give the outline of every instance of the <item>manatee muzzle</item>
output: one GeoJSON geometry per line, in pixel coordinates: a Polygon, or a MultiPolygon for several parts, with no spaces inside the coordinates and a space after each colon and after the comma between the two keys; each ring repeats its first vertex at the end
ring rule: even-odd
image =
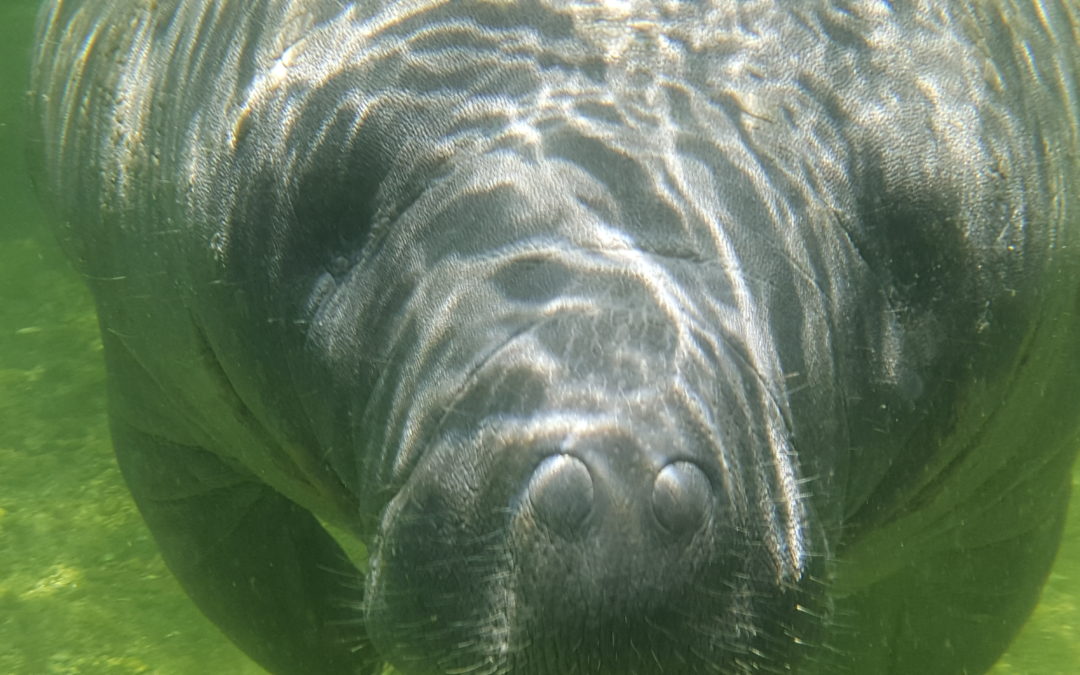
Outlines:
{"type": "Polygon", "coordinates": [[[759,513],[757,502],[771,498],[759,475],[769,472],[752,462],[740,467],[725,466],[724,438],[700,426],[667,381],[624,398],[611,391],[584,394],[571,384],[541,375],[508,377],[515,364],[513,348],[485,365],[472,390],[460,397],[455,415],[448,415],[386,511],[370,564],[365,610],[370,638],[403,673],[490,672],[527,673],[645,673],[748,672],[746,668],[797,661],[799,646],[814,640],[806,610],[821,603],[811,569],[781,570],[776,565],[776,542],[785,538],[775,521],[759,513]],[[525,408],[521,392],[532,391],[525,408]]]}

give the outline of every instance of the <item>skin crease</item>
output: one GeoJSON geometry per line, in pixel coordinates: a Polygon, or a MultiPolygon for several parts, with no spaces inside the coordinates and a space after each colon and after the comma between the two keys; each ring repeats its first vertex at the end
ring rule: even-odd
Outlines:
{"type": "Polygon", "coordinates": [[[1078,256],[1080,11],[1074,2],[497,2],[183,1],[53,1],[43,5],[33,77],[35,171],[62,245],[95,294],[105,347],[114,442],[123,474],[169,566],[204,613],[254,659],[274,673],[375,673],[387,662],[403,673],[731,673],[979,673],[990,667],[1031,610],[1057,546],[1077,437],[1078,256]],[[323,523],[366,547],[367,563],[342,579],[344,554],[323,523]]]}

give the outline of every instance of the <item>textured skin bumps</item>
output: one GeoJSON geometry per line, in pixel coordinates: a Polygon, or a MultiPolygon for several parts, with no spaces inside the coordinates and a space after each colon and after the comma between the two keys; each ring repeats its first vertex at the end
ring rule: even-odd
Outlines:
{"type": "Polygon", "coordinates": [[[375,673],[387,661],[408,675],[435,673],[980,673],[990,666],[1030,611],[1057,546],[1080,415],[1078,396],[1080,185],[1080,11],[1074,2],[646,2],[53,0],[42,11],[32,93],[37,181],[56,212],[57,235],[97,298],[110,384],[110,413],[119,464],[168,564],[203,611],[257,661],[276,673],[375,673]],[[368,559],[351,569],[324,522],[367,547],[368,559]]]}

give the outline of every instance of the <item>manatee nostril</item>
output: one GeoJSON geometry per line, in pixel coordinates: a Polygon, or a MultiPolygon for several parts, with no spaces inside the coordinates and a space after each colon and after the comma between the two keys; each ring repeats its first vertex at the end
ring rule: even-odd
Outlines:
{"type": "Polygon", "coordinates": [[[534,472],[527,488],[527,495],[537,520],[554,531],[566,536],[574,534],[578,529],[592,509],[594,494],[593,480],[584,462],[570,455],[560,454],[550,456],[543,460],[534,472]]]}
{"type": "Polygon", "coordinates": [[[678,461],[665,466],[658,474],[654,484],[652,500],[654,514],[659,523],[672,534],[679,535],[694,532],[703,524],[709,504],[711,491],[709,480],[696,464],[685,461],[678,461]]]}

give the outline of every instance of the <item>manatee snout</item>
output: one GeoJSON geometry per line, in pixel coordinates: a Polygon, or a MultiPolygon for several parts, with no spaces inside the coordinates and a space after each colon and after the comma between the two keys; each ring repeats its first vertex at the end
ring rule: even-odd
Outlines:
{"type": "MultiPolygon", "coordinates": [[[[381,537],[372,555],[366,602],[368,636],[405,673],[484,672],[543,673],[572,672],[622,673],[701,672],[738,659],[791,662],[791,653],[778,654],[772,642],[791,643],[790,637],[764,634],[781,627],[810,639],[795,607],[814,603],[801,583],[778,572],[769,542],[785,536],[744,504],[746,494],[754,494],[754,474],[731,475],[709,434],[698,426],[666,379],[639,388],[629,397],[606,391],[585,397],[581,380],[507,377],[509,357],[479,376],[473,392],[462,395],[456,421],[447,420],[384,514],[381,537]],[[512,403],[516,392],[531,390],[529,411],[512,403]],[[496,384],[513,381],[511,391],[496,384]]],[[[633,383],[634,377],[612,372],[608,382],[633,383]]]]}
{"type": "MultiPolygon", "coordinates": [[[[683,460],[671,462],[652,475],[649,467],[635,473],[632,467],[611,467],[610,458],[626,453],[642,452],[629,442],[612,439],[600,443],[610,447],[608,455],[574,449],[545,457],[531,475],[521,499],[523,528],[543,528],[567,540],[589,536],[587,529],[609,527],[620,531],[621,517],[630,513],[641,520],[638,527],[646,531],[642,538],[667,536],[674,539],[692,536],[712,517],[715,504],[711,481],[696,463],[683,460]],[[613,519],[612,523],[603,523],[603,519],[613,519]]],[[[623,541],[616,540],[611,547],[611,555],[621,555],[623,541]]]]}

